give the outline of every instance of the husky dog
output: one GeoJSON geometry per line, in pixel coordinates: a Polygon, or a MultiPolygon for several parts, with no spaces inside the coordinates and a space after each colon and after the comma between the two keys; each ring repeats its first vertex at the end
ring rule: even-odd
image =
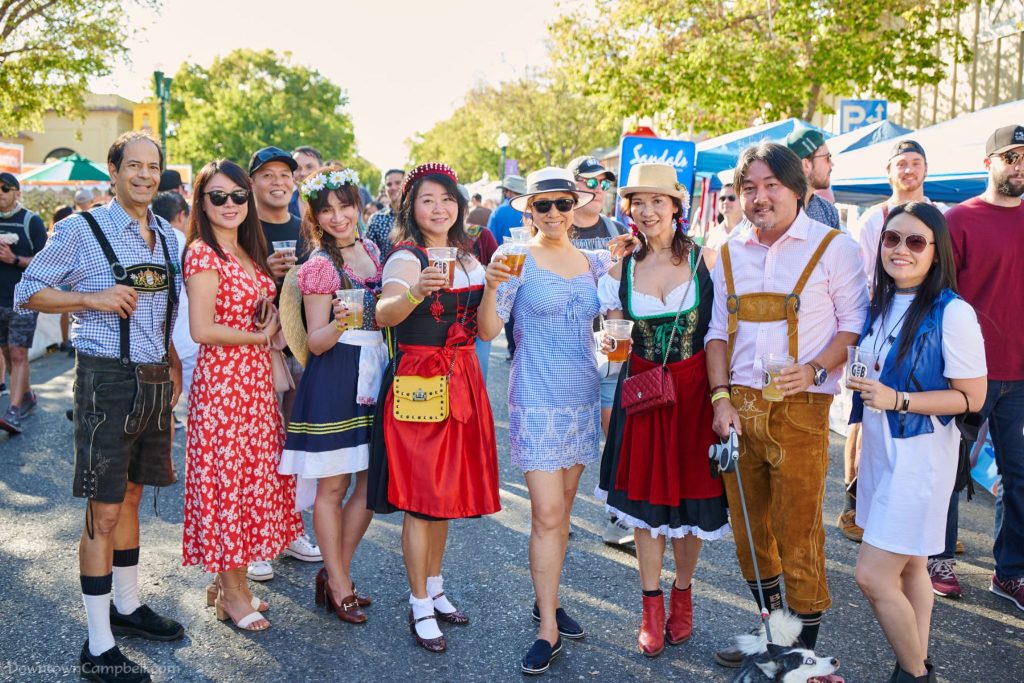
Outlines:
{"type": "Polygon", "coordinates": [[[839,666],[838,659],[818,657],[812,650],[796,647],[802,624],[798,618],[786,610],[776,610],[768,617],[774,642],[768,643],[763,623],[757,633],[737,636],[736,641],[741,652],[745,655],[743,665],[732,683],[842,683],[843,679],[833,674],[839,666]]]}

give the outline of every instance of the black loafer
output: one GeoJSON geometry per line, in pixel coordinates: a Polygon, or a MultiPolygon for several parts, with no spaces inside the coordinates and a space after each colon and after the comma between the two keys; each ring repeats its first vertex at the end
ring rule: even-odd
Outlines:
{"type": "MultiPolygon", "coordinates": [[[[571,639],[582,639],[585,635],[585,631],[579,623],[567,614],[563,608],[559,607],[556,611],[556,623],[559,634],[564,637],[571,639]]],[[[532,615],[533,620],[539,623],[541,620],[538,606],[535,601],[533,608],[532,615]]]]}
{"type": "Polygon", "coordinates": [[[80,655],[80,676],[84,679],[101,683],[150,683],[152,679],[146,670],[123,655],[119,649],[115,646],[96,656],[90,654],[87,640],[80,655]]]}
{"type": "Polygon", "coordinates": [[[536,640],[521,661],[521,669],[523,673],[530,675],[536,675],[541,674],[547,671],[550,665],[551,660],[562,651],[562,641],[560,637],[553,647],[547,640],[541,639],[536,640]]]}
{"type": "Polygon", "coordinates": [[[158,615],[146,605],[142,605],[129,615],[121,615],[112,603],[110,609],[110,622],[112,634],[122,636],[138,636],[149,640],[162,641],[171,641],[181,639],[184,635],[183,626],[177,621],[158,615]]]}

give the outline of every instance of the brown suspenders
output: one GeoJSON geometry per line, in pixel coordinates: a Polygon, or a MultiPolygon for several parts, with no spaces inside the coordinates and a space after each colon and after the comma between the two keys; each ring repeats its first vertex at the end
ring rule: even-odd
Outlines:
{"type": "Polygon", "coordinates": [[[789,341],[789,355],[798,361],[798,342],[797,325],[800,306],[800,296],[810,276],[833,239],[839,235],[839,231],[830,230],[821,241],[795,285],[790,294],[762,292],[736,295],[728,244],[722,246],[721,255],[727,294],[726,305],[728,313],[727,332],[728,336],[727,349],[727,356],[731,368],[733,352],[739,321],[754,322],[767,322],[786,321],[789,341]]]}

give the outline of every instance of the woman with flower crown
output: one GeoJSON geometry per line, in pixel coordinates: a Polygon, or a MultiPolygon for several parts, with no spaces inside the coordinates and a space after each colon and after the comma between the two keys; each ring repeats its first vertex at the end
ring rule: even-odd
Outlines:
{"type": "Polygon", "coordinates": [[[381,297],[377,305],[377,323],[393,328],[394,357],[387,369],[376,412],[370,462],[368,505],[378,513],[404,511],[402,547],[410,588],[409,626],[416,643],[431,652],[443,652],[447,645],[437,621],[467,625],[469,617],[453,605],[444,592],[441,570],[450,519],[477,517],[499,511],[497,455],[493,419],[474,344],[477,333],[477,310],[483,297],[484,269],[472,253],[472,243],[465,230],[466,201],[458,189],[456,175],[446,164],[426,163],[412,170],[404,180],[393,239],[395,246],[384,265],[381,297]],[[448,250],[444,258],[434,258],[427,252],[431,248],[448,250]]]}
{"type": "Polygon", "coordinates": [[[305,315],[309,356],[297,393],[278,472],[297,475],[300,481],[316,480],[312,519],[325,564],[316,577],[315,601],[348,623],[358,624],[368,620],[361,608],[370,605],[371,598],[357,594],[351,574],[352,557],[374,514],[366,506],[367,472],[374,406],[388,358],[382,335],[376,325],[374,310],[381,283],[381,257],[375,244],[360,238],[358,226],[362,208],[355,171],[327,165],[306,178],[299,190],[308,207],[302,222],[302,236],[314,251],[296,273],[305,315]],[[334,292],[348,289],[362,291],[362,323],[355,326],[356,316],[334,292]],[[345,503],[345,496],[354,477],[356,486],[345,503]]]}

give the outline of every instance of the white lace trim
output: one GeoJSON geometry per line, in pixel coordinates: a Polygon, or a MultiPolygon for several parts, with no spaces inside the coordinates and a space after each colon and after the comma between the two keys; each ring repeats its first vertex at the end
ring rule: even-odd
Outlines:
{"type": "Polygon", "coordinates": [[[682,538],[688,535],[692,535],[704,541],[714,541],[725,537],[731,533],[731,526],[728,522],[716,530],[708,531],[696,526],[686,525],[679,527],[672,527],[668,525],[662,525],[656,528],[641,520],[621,511],[607,503],[607,492],[599,487],[595,487],[594,496],[605,503],[604,507],[606,512],[613,515],[623,524],[631,528],[639,528],[649,530],[654,538],[661,536],[668,538],[682,538]]]}

